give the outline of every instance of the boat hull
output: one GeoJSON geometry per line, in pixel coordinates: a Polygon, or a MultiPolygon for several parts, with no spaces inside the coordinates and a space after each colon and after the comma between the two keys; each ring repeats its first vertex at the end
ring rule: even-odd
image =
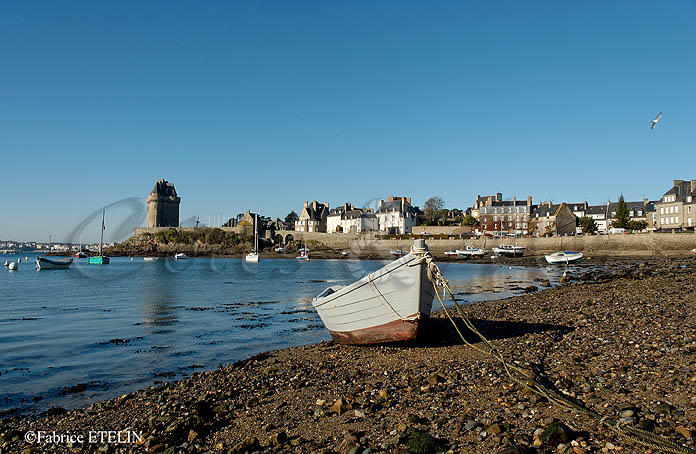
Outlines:
{"type": "Polygon", "coordinates": [[[582,262],[583,257],[583,253],[576,253],[567,252],[560,254],[555,254],[545,255],[546,261],[550,264],[576,264],[582,262]]]}
{"type": "Polygon", "coordinates": [[[510,257],[522,257],[527,249],[523,247],[504,248],[500,247],[501,248],[492,248],[495,255],[510,257]]]}
{"type": "Polygon", "coordinates": [[[44,257],[38,257],[36,260],[36,268],[40,270],[49,269],[68,269],[73,262],[73,258],[61,259],[51,259],[44,257]]]}
{"type": "Polygon", "coordinates": [[[410,253],[348,286],[322,297],[315,298],[313,305],[336,342],[348,344],[374,344],[412,340],[416,338],[421,321],[430,315],[435,290],[427,277],[426,265],[410,253]]]}
{"type": "Polygon", "coordinates": [[[109,257],[103,256],[93,256],[89,258],[89,264],[94,264],[99,265],[107,264],[111,263],[109,257]]]}
{"type": "Polygon", "coordinates": [[[259,258],[258,254],[251,253],[245,256],[245,261],[248,262],[255,263],[259,262],[259,258]]]}

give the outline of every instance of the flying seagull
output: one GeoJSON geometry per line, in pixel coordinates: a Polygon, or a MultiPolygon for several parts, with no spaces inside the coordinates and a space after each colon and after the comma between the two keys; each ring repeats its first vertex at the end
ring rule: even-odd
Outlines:
{"type": "Polygon", "coordinates": [[[651,129],[654,129],[657,124],[659,121],[662,115],[662,112],[660,112],[656,117],[655,119],[651,121],[651,129]]]}

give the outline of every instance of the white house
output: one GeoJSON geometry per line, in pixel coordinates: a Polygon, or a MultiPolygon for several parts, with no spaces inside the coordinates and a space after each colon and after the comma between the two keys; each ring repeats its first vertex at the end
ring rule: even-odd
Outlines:
{"type": "Polygon", "coordinates": [[[588,206],[585,212],[585,216],[592,218],[595,222],[597,226],[599,232],[606,233],[609,227],[608,225],[607,214],[608,204],[606,205],[588,206]]]}
{"type": "Polygon", "coordinates": [[[358,233],[370,231],[377,231],[379,226],[377,218],[371,209],[355,209],[351,204],[347,203],[344,205],[331,210],[327,218],[327,233],[358,233]]]}
{"type": "Polygon", "coordinates": [[[411,204],[411,198],[390,196],[386,202],[382,200],[379,201],[379,206],[375,214],[377,218],[380,231],[389,233],[402,234],[410,234],[417,221],[417,211],[411,204]]]}

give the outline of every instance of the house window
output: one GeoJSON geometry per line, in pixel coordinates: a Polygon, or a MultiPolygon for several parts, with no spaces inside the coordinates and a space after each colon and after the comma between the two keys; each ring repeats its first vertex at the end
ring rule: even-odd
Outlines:
{"type": "Polygon", "coordinates": [[[664,207],[660,207],[660,214],[664,214],[664,207]]]}
{"type": "Polygon", "coordinates": [[[643,216],[643,214],[642,210],[638,210],[637,212],[637,216],[643,216]]]}
{"type": "Polygon", "coordinates": [[[691,211],[692,207],[690,206],[688,206],[687,209],[687,213],[690,214],[691,214],[692,210],[691,211]]]}
{"type": "Polygon", "coordinates": [[[527,223],[523,223],[523,228],[527,229],[525,228],[527,228],[527,223]]]}
{"type": "Polygon", "coordinates": [[[511,221],[512,219],[512,217],[510,216],[508,216],[508,221],[511,221]]]}
{"type": "Polygon", "coordinates": [[[679,218],[677,215],[675,218],[675,223],[678,224],[679,224],[679,218]]]}
{"type": "Polygon", "coordinates": [[[674,209],[675,207],[675,213],[678,213],[679,211],[679,206],[675,206],[674,209]]]}
{"type": "Polygon", "coordinates": [[[497,216],[493,216],[494,223],[496,220],[497,222],[497,216]]]}

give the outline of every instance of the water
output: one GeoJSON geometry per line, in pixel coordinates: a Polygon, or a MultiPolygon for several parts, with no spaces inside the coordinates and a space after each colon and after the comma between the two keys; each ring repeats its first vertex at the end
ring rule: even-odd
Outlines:
{"type": "MultiPolygon", "coordinates": [[[[111,264],[103,266],[89,265],[86,259],[75,260],[70,270],[35,271],[32,256],[13,273],[0,268],[0,410],[42,410],[58,405],[69,408],[87,405],[96,400],[114,397],[158,382],[182,378],[196,371],[209,370],[265,351],[329,340],[330,336],[311,305],[311,299],[329,285],[348,284],[384,265],[378,261],[319,260],[304,263],[285,259],[263,259],[254,265],[232,258],[201,258],[176,261],[145,263],[142,258],[111,258],[111,264]],[[84,392],[66,392],[66,388],[78,384],[88,384],[84,392]]],[[[446,263],[440,267],[460,299],[467,302],[506,297],[516,293],[511,288],[528,286],[536,279],[555,279],[562,269],[512,267],[497,265],[446,263]]]]}

